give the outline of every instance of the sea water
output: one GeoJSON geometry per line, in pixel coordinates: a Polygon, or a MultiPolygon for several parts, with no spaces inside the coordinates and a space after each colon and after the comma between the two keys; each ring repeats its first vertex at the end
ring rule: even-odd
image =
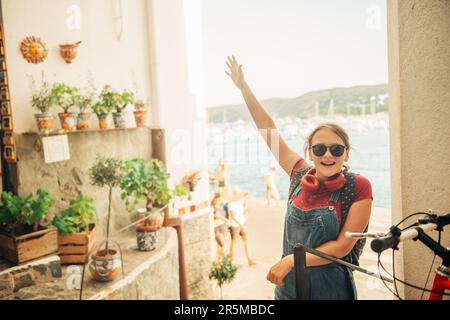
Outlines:
{"type": "MultiPolygon", "coordinates": [[[[373,115],[344,117],[299,119],[284,118],[276,121],[282,136],[290,147],[304,157],[303,147],[306,136],[319,123],[328,121],[337,122],[345,128],[349,135],[351,146],[349,161],[351,171],[360,174],[368,179],[371,183],[375,207],[391,208],[389,144],[389,131],[388,116],[385,112],[373,115]]],[[[279,168],[275,180],[281,199],[286,200],[288,195],[289,177],[278,165],[276,159],[270,151],[261,136],[252,123],[238,122],[233,123],[211,124],[207,127],[208,162],[210,172],[216,171],[218,161],[225,160],[230,185],[249,192],[250,196],[264,198],[266,194],[265,187],[265,177],[268,169],[274,165],[279,168]]]]}

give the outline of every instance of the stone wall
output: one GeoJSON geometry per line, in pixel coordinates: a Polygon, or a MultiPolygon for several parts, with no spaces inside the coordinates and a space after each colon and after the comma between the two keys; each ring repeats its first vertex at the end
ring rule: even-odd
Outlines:
{"type": "MultiPolygon", "coordinates": [[[[148,160],[154,157],[160,157],[161,151],[158,138],[162,130],[147,128],[131,128],[133,129],[78,132],[68,134],[70,153],[70,160],[55,163],[45,164],[40,138],[37,134],[26,133],[17,136],[17,152],[18,162],[11,172],[15,172],[14,183],[19,195],[24,195],[35,191],[39,188],[47,188],[57,200],[58,211],[67,207],[70,200],[76,198],[80,193],[95,196],[95,203],[100,220],[99,229],[100,236],[106,224],[107,204],[107,190],[101,190],[90,185],[87,172],[98,156],[108,156],[120,159],[130,159],[136,157],[141,157],[148,160]]],[[[207,276],[212,263],[212,247],[213,237],[211,216],[205,208],[194,213],[186,214],[182,220],[183,235],[189,299],[211,299],[213,295],[212,283],[207,276]]],[[[178,254],[171,253],[164,256],[159,264],[165,267],[149,266],[139,275],[135,275],[136,279],[111,291],[115,293],[102,298],[111,299],[179,299],[178,254]],[[159,280],[163,278],[167,278],[163,283],[159,280]]],[[[127,213],[120,197],[120,189],[113,190],[112,220],[113,232],[131,222],[131,215],[127,213]]],[[[99,243],[103,237],[99,236],[99,243]]]]}
{"type": "Polygon", "coordinates": [[[52,256],[36,260],[27,264],[15,267],[11,267],[11,263],[0,258],[0,300],[11,295],[15,292],[17,292],[23,288],[29,287],[46,283],[58,278],[62,278],[62,274],[60,260],[58,256],[52,256]]]}
{"type": "Polygon", "coordinates": [[[205,212],[190,214],[185,216],[182,223],[184,245],[187,273],[187,282],[189,294],[189,299],[213,299],[213,284],[208,276],[212,263],[212,241],[214,241],[211,224],[211,216],[206,209],[205,212]]]}
{"type": "Polygon", "coordinates": [[[162,300],[166,299],[171,300],[180,299],[179,290],[178,246],[176,231],[171,228],[163,228],[159,233],[159,243],[156,251],[148,252],[140,252],[136,250],[135,245],[136,240],[134,235],[127,241],[125,239],[120,242],[125,244],[124,248],[124,263],[127,269],[125,277],[112,284],[90,286],[88,282],[87,299],[94,300],[162,300]]]}
{"type": "MultiPolygon", "coordinates": [[[[100,220],[100,234],[102,227],[106,225],[106,219],[108,207],[108,192],[106,188],[102,189],[90,185],[88,171],[98,156],[106,156],[124,160],[139,157],[149,160],[152,156],[152,134],[158,129],[144,128],[130,128],[132,129],[113,130],[78,131],[68,134],[70,153],[70,160],[45,164],[42,148],[42,141],[39,135],[28,133],[17,135],[17,154],[18,162],[12,169],[14,173],[13,183],[19,195],[23,196],[40,188],[47,188],[57,200],[57,211],[66,208],[71,200],[82,194],[95,197],[95,204],[100,220]]],[[[113,191],[112,216],[112,224],[117,228],[122,227],[130,221],[131,216],[126,210],[123,202],[120,197],[120,189],[116,187],[113,191]]]]}

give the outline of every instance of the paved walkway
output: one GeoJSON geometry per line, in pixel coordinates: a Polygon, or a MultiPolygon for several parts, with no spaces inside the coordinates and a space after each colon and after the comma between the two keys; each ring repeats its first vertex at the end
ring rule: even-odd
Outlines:
{"type": "MultiPolygon", "coordinates": [[[[242,241],[236,245],[235,262],[239,267],[236,277],[231,284],[225,285],[223,289],[224,299],[241,300],[245,299],[268,300],[273,299],[274,286],[266,280],[267,273],[271,266],[279,260],[282,250],[282,232],[284,220],[285,206],[268,208],[264,199],[250,199],[249,204],[251,214],[247,222],[252,250],[254,259],[258,261],[257,266],[247,267],[242,241]]],[[[359,299],[392,299],[392,294],[386,289],[381,281],[358,272],[354,272],[359,299]]],[[[384,232],[391,226],[389,209],[373,208],[369,231],[384,232]]],[[[370,250],[370,242],[368,241],[360,261],[361,266],[373,271],[377,271],[377,255],[370,250]]],[[[385,252],[382,256],[382,262],[388,271],[392,269],[392,259],[389,252],[385,252]]]]}

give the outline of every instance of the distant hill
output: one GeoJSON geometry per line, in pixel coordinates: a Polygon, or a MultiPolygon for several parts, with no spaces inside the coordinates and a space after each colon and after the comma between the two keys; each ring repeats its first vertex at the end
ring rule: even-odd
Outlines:
{"type": "MultiPolygon", "coordinates": [[[[331,99],[334,101],[334,114],[346,114],[349,110],[351,114],[361,114],[363,107],[368,114],[370,107],[370,99],[375,96],[376,106],[376,112],[384,111],[388,111],[388,88],[387,84],[381,84],[377,85],[368,85],[345,88],[334,88],[310,92],[294,98],[273,98],[260,101],[269,113],[275,117],[298,117],[303,118],[315,115],[315,105],[318,101],[320,115],[327,115],[331,99]]],[[[233,122],[239,120],[250,121],[251,117],[244,103],[237,105],[226,105],[207,108],[207,118],[209,123],[214,122],[233,122]]]]}

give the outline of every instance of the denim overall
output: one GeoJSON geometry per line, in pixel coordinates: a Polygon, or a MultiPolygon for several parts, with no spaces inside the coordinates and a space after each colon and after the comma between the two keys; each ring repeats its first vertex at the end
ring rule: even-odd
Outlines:
{"type": "MultiPolygon", "coordinates": [[[[295,206],[290,196],[285,220],[283,242],[283,257],[294,253],[294,245],[301,243],[312,248],[316,248],[326,242],[336,240],[340,231],[335,206],[320,207],[309,210],[303,210],[295,206]]],[[[351,300],[357,298],[355,285],[352,271],[348,268],[335,263],[331,263],[326,265],[307,268],[307,274],[310,290],[309,295],[309,299],[316,300],[351,300]]],[[[277,286],[275,289],[275,300],[296,300],[294,269],[284,278],[284,286],[277,286]]],[[[340,193],[342,189],[333,192],[330,196],[330,203],[337,203],[340,193]]],[[[299,183],[292,194],[297,197],[301,190],[301,184],[299,183]]]]}

